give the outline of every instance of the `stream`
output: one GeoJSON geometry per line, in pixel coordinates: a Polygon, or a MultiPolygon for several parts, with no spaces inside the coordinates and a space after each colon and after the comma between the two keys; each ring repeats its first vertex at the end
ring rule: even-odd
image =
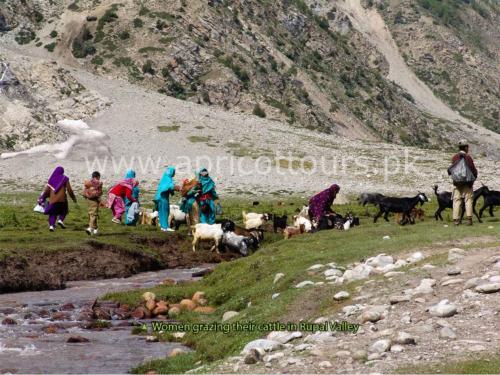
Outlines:
{"type": "Polygon", "coordinates": [[[164,358],[175,348],[187,348],[178,343],[160,342],[146,342],[145,336],[131,334],[132,326],[140,323],[127,315],[123,315],[119,305],[111,302],[101,302],[99,309],[109,315],[110,328],[89,328],[89,320],[81,318],[92,306],[96,298],[110,292],[153,287],[167,278],[177,280],[197,280],[191,274],[208,267],[201,266],[193,269],[170,269],[154,272],[141,273],[128,278],[68,282],[66,289],[60,290],[0,294],[0,362],[0,373],[124,373],[148,360],[164,358]],[[71,343],[66,341],[71,337],[82,337],[90,341],[71,343]]]}

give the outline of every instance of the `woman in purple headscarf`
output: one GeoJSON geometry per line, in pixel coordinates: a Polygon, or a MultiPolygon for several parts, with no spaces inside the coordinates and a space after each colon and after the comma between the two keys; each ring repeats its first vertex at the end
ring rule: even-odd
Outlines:
{"type": "Polygon", "coordinates": [[[44,214],[49,216],[49,229],[52,233],[55,230],[56,220],[58,225],[63,229],[65,229],[64,220],[69,211],[68,204],[67,195],[70,196],[74,203],[76,203],[76,197],[71,187],[68,177],[64,175],[64,167],[58,166],[52,173],[44,190],[38,200],[38,203],[45,207],[44,214]],[[46,203],[47,197],[49,201],[47,205],[46,203]]]}
{"type": "Polygon", "coordinates": [[[336,196],[340,189],[340,188],[337,184],[333,184],[327,189],[315,195],[310,199],[309,204],[309,215],[312,220],[319,222],[320,218],[324,215],[328,213],[332,212],[331,207],[336,196]]]}

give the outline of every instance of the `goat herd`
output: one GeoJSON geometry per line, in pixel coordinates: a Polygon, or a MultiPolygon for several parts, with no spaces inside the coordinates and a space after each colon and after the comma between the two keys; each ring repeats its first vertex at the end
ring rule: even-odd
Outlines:
{"type": "MultiPolygon", "coordinates": [[[[318,221],[312,219],[309,214],[308,206],[304,206],[297,215],[293,215],[293,226],[287,226],[287,215],[280,216],[270,213],[242,212],[243,226],[239,226],[229,219],[223,219],[214,224],[197,224],[191,227],[193,238],[192,247],[195,252],[199,241],[213,241],[212,252],[221,249],[238,252],[245,257],[250,251],[257,250],[264,238],[264,230],[276,232],[282,231],[285,239],[307,232],[313,232],[330,229],[348,230],[353,226],[359,225],[359,219],[349,212],[345,216],[332,212],[327,213],[318,221]]],[[[424,215],[423,210],[417,208],[418,204],[422,205],[429,200],[425,193],[419,192],[416,196],[403,198],[395,197],[389,197],[375,193],[362,193],[358,199],[359,203],[363,205],[372,204],[378,206],[379,210],[374,217],[374,223],[383,215],[385,220],[389,222],[388,215],[394,212],[397,216],[397,222],[402,225],[408,224],[414,224],[416,219],[423,219],[424,215]]],[[[487,209],[492,217],[494,206],[500,205],[500,192],[489,190],[485,185],[474,191],[473,208],[480,223],[483,212],[487,209]],[[475,207],[478,200],[481,196],[485,197],[483,207],[477,212],[475,207]]],[[[443,220],[441,213],[448,208],[452,208],[452,192],[438,192],[437,184],[434,189],[439,207],[435,213],[436,220],[443,220]]],[[[465,210],[462,203],[462,218],[465,210]]],[[[258,206],[258,201],[253,203],[258,206]]]]}

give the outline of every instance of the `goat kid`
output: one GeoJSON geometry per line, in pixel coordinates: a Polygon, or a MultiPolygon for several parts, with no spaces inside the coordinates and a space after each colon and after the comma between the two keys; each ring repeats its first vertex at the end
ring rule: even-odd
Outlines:
{"type": "Polygon", "coordinates": [[[247,213],[243,210],[242,215],[244,226],[247,229],[255,229],[260,227],[267,223],[271,218],[273,214],[263,213],[265,214],[253,213],[247,213]]]}
{"type": "Polygon", "coordinates": [[[305,232],[305,225],[301,223],[299,227],[295,227],[289,226],[285,228],[283,232],[284,236],[284,239],[288,239],[294,236],[302,234],[305,232]]]}
{"type": "Polygon", "coordinates": [[[279,216],[274,215],[273,218],[273,229],[274,233],[277,233],[278,229],[280,229],[284,230],[287,226],[287,215],[279,216]]]}
{"type": "Polygon", "coordinates": [[[170,205],[170,212],[168,220],[170,228],[175,227],[175,230],[178,230],[181,224],[187,224],[188,219],[188,215],[182,211],[178,205],[170,205]]]}
{"type": "Polygon", "coordinates": [[[478,215],[479,221],[481,218],[483,213],[487,208],[491,217],[494,217],[493,210],[495,206],[499,206],[500,204],[500,191],[489,190],[488,186],[484,186],[481,188],[477,190],[481,190],[481,194],[484,198],[484,201],[483,206],[479,211],[479,217],[478,215]]]}
{"type": "Polygon", "coordinates": [[[248,230],[244,228],[235,225],[233,221],[225,219],[220,222],[222,228],[224,232],[233,232],[237,235],[241,235],[250,239],[250,245],[253,250],[257,250],[260,244],[264,238],[262,230],[248,230]]]}
{"type": "Polygon", "coordinates": [[[294,226],[299,229],[300,225],[304,225],[304,229],[306,232],[310,232],[312,229],[313,228],[312,223],[309,219],[299,215],[296,215],[293,217],[294,221],[294,226]]]}
{"type": "Polygon", "coordinates": [[[252,240],[249,238],[242,235],[238,235],[233,232],[228,231],[223,233],[221,244],[228,250],[233,251],[239,252],[241,255],[246,256],[249,254],[249,249],[252,245],[252,240]]]}

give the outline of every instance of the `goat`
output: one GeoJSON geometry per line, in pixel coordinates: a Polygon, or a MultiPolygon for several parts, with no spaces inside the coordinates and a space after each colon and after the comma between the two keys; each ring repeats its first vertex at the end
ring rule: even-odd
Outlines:
{"type": "Polygon", "coordinates": [[[310,219],[309,210],[309,206],[307,205],[305,206],[303,206],[300,210],[298,209],[297,208],[298,214],[297,216],[303,217],[309,219],[310,219]]]}
{"type": "Polygon", "coordinates": [[[247,213],[243,210],[242,214],[244,226],[247,229],[253,229],[258,228],[262,226],[268,221],[269,221],[272,216],[272,214],[264,213],[265,214],[253,213],[247,213]]]}
{"type": "MultiPolygon", "coordinates": [[[[434,190],[436,197],[439,206],[434,215],[436,220],[443,220],[441,213],[448,208],[453,209],[453,204],[452,193],[447,191],[439,192],[438,194],[438,185],[434,185],[434,190]]],[[[473,192],[473,211],[479,222],[482,222],[476,210],[476,203],[479,198],[482,194],[482,187],[473,192]]],[[[465,204],[463,200],[461,206],[461,216],[460,220],[462,220],[465,214],[465,204]]]]}
{"type": "Polygon", "coordinates": [[[249,249],[252,245],[252,240],[249,238],[242,235],[238,235],[231,231],[227,231],[223,233],[221,244],[230,250],[239,252],[242,256],[247,256],[249,252],[249,249]]]}
{"type": "Polygon", "coordinates": [[[378,203],[383,197],[384,199],[384,195],[377,193],[362,193],[358,198],[359,203],[363,206],[367,204],[371,204],[378,205],[378,203]]]}
{"type": "Polygon", "coordinates": [[[300,224],[299,227],[292,227],[290,226],[285,228],[283,232],[284,236],[284,239],[288,239],[292,237],[293,236],[302,234],[305,230],[305,226],[304,224],[300,224]]]}
{"type": "Polygon", "coordinates": [[[483,207],[480,209],[478,219],[480,220],[484,211],[488,208],[489,208],[489,212],[491,217],[494,217],[493,211],[494,207],[500,205],[500,191],[489,190],[488,186],[483,186],[477,190],[481,190],[480,195],[484,196],[484,200],[483,207]]]}
{"type": "MultiPolygon", "coordinates": [[[[424,221],[425,215],[425,211],[421,209],[417,208],[413,208],[410,213],[410,216],[411,220],[415,221],[417,219],[421,221],[424,221]]],[[[402,213],[396,213],[395,218],[395,222],[398,224],[403,224],[404,220],[404,214],[402,213]]]]}
{"type": "Polygon", "coordinates": [[[191,227],[193,230],[193,240],[192,245],[193,251],[196,251],[196,247],[199,241],[214,241],[214,244],[210,250],[219,253],[218,247],[222,239],[223,233],[222,229],[221,224],[211,224],[199,223],[191,227]]]}
{"type": "Polygon", "coordinates": [[[250,244],[253,250],[257,250],[260,244],[264,238],[262,230],[248,230],[244,228],[235,225],[233,221],[227,219],[223,219],[220,223],[222,228],[224,232],[233,232],[237,235],[245,236],[250,239],[250,244]]]}
{"type": "Polygon", "coordinates": [[[384,218],[387,222],[389,221],[388,216],[390,212],[403,214],[403,219],[401,224],[404,225],[409,222],[409,223],[414,224],[414,219],[411,218],[411,211],[419,202],[422,206],[426,202],[428,202],[428,198],[426,197],[425,193],[419,193],[414,197],[401,198],[395,197],[382,197],[378,204],[379,208],[379,212],[375,215],[374,219],[374,223],[376,223],[379,217],[384,213],[384,218]]]}
{"type": "Polygon", "coordinates": [[[182,211],[181,211],[179,206],[177,205],[170,205],[170,212],[168,220],[169,224],[169,228],[175,226],[175,230],[179,230],[179,227],[182,223],[187,224],[188,220],[188,215],[182,211]]]}
{"type": "Polygon", "coordinates": [[[296,215],[293,217],[294,221],[294,226],[298,228],[300,225],[304,225],[304,229],[306,232],[310,232],[312,229],[313,228],[312,223],[309,219],[299,215],[296,215]]]}
{"type": "Polygon", "coordinates": [[[285,229],[287,226],[287,215],[279,216],[274,215],[273,218],[273,229],[274,233],[277,233],[277,230],[280,229],[285,229]]]}
{"type": "Polygon", "coordinates": [[[154,211],[151,209],[141,209],[140,215],[141,217],[141,225],[148,225],[157,226],[159,225],[158,216],[158,211],[154,211]]]}

